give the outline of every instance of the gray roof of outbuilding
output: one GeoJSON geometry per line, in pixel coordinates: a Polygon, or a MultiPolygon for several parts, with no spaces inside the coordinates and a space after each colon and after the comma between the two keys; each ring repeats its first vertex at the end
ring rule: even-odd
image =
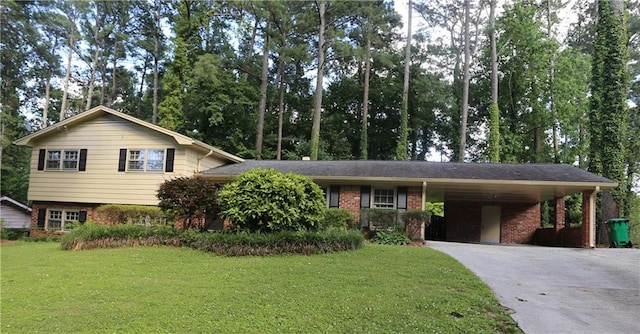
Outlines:
{"type": "Polygon", "coordinates": [[[334,161],[313,161],[293,160],[289,161],[263,160],[246,160],[241,163],[229,164],[203,171],[202,175],[223,177],[234,176],[255,168],[271,168],[283,172],[291,172],[315,178],[323,178],[327,179],[332,177],[373,178],[432,179],[485,180],[526,181],[559,182],[600,183],[611,187],[615,182],[576,167],[564,164],[506,164],[409,161],[344,160],[334,161]]]}

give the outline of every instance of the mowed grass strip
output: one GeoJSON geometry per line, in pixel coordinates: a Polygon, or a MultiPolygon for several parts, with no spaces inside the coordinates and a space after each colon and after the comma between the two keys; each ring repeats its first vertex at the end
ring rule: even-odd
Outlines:
{"type": "Polygon", "coordinates": [[[446,255],[425,247],[387,246],[366,245],[360,250],[309,256],[225,257],[185,248],[157,247],[142,247],[80,251],[61,251],[58,243],[39,243],[18,242],[1,247],[1,333],[50,332],[132,332],[303,333],[383,332],[458,333],[512,333],[520,331],[486,286],[464,267],[446,255]]]}

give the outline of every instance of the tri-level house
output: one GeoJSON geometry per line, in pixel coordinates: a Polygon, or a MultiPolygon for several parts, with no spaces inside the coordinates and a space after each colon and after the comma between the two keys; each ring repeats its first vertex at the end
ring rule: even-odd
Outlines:
{"type": "Polygon", "coordinates": [[[160,184],[175,177],[195,175],[210,168],[230,163],[242,162],[243,159],[199,141],[103,106],[99,106],[64,120],[18,140],[14,144],[32,147],[28,198],[32,203],[32,235],[37,235],[39,231],[63,231],[68,229],[69,223],[94,219],[97,207],[104,204],[158,205],[156,194],[160,184]]]}
{"type": "MultiPolygon", "coordinates": [[[[595,247],[595,198],[599,191],[615,188],[616,183],[573,166],[558,164],[514,164],[438,163],[422,161],[247,161],[199,141],[108,108],[100,106],[67,119],[18,140],[14,144],[32,147],[31,170],[28,198],[32,203],[31,235],[41,231],[65,231],[71,222],[95,220],[96,208],[103,204],[158,205],[156,194],[160,184],[175,177],[199,175],[224,183],[233,177],[253,168],[271,168],[284,172],[292,172],[308,176],[326,190],[327,207],[349,209],[358,220],[364,210],[378,209],[409,210],[424,210],[426,202],[444,202],[445,239],[451,241],[499,243],[532,243],[584,247],[595,247]],[[582,194],[582,222],[577,226],[566,226],[564,197],[574,194],[582,194]],[[544,201],[552,201],[555,211],[554,228],[541,229],[540,206],[544,201]]],[[[423,228],[417,237],[425,236],[423,228]]],[[[364,227],[369,223],[360,219],[364,227]]]]}

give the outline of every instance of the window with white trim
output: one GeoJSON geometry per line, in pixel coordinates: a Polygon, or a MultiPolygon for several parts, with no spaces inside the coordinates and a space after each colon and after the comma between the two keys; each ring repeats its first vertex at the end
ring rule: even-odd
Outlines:
{"type": "Polygon", "coordinates": [[[164,170],[165,158],[165,149],[129,149],[127,157],[127,171],[138,171],[161,172],[164,170]]]}
{"type": "Polygon", "coordinates": [[[387,209],[394,209],[396,205],[395,200],[395,188],[374,188],[373,193],[371,206],[372,208],[387,209]]]}
{"type": "Polygon", "coordinates": [[[61,162],[60,163],[61,157],[61,150],[48,150],[47,152],[46,159],[47,157],[46,164],[46,170],[60,170],[61,162]]]}
{"type": "Polygon", "coordinates": [[[64,151],[63,170],[77,170],[78,168],[79,154],[78,150],[66,150],[64,151]]]}
{"type": "Polygon", "coordinates": [[[144,171],[145,150],[129,150],[128,155],[128,170],[133,171],[144,171]]]}
{"type": "Polygon", "coordinates": [[[46,155],[46,170],[51,171],[61,170],[68,171],[78,171],[80,156],[80,150],[76,149],[54,149],[52,150],[47,150],[46,155]]]}
{"type": "Polygon", "coordinates": [[[51,231],[62,231],[60,230],[68,231],[72,229],[72,224],[70,223],[75,223],[79,222],[80,215],[78,210],[49,209],[45,229],[51,231]]]}
{"type": "Polygon", "coordinates": [[[148,151],[147,166],[147,171],[163,171],[164,167],[164,157],[165,153],[164,149],[149,149],[148,151]]]}

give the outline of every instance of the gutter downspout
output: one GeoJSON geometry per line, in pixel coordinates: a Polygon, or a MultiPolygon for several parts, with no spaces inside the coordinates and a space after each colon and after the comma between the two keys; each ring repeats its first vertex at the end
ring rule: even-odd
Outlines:
{"type": "Polygon", "coordinates": [[[200,168],[200,164],[201,160],[202,160],[213,154],[213,150],[209,150],[209,152],[205,155],[198,159],[196,169],[196,174],[200,173],[201,172],[200,168]]]}

